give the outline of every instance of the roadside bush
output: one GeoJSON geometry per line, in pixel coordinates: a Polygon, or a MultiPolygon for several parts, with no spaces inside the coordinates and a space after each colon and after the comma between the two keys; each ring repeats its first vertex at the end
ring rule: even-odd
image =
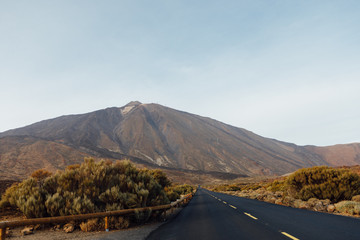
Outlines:
{"type": "Polygon", "coordinates": [[[288,192],[290,195],[303,200],[307,200],[311,198],[324,199],[329,199],[333,202],[337,202],[343,200],[350,200],[354,196],[360,193],[360,176],[345,169],[335,169],[328,167],[311,167],[313,168],[302,169],[298,170],[287,178],[286,183],[288,192]]]}
{"type": "Polygon", "coordinates": [[[7,189],[2,198],[0,204],[0,208],[7,207],[17,207],[21,211],[28,217],[42,217],[46,216],[46,210],[43,203],[45,199],[45,192],[39,188],[36,179],[30,178],[18,184],[16,184],[7,189]]]}
{"type": "Polygon", "coordinates": [[[165,186],[165,190],[166,194],[170,201],[175,201],[181,197],[181,195],[185,195],[190,193],[193,192],[194,188],[193,186],[186,184],[182,184],[184,185],[177,185],[166,187],[165,186]]]}
{"type": "Polygon", "coordinates": [[[274,192],[281,191],[285,191],[286,189],[285,181],[283,180],[276,180],[272,182],[267,185],[267,190],[274,192]]]}
{"type": "Polygon", "coordinates": [[[152,211],[151,209],[147,209],[149,210],[141,211],[135,210],[135,215],[134,213],[135,221],[138,223],[142,223],[148,221],[149,218],[151,217],[152,211]]]}
{"type": "Polygon", "coordinates": [[[125,229],[129,227],[130,226],[130,222],[128,218],[122,217],[118,217],[112,216],[114,217],[109,217],[109,228],[112,229],[125,229]]]}
{"type": "Polygon", "coordinates": [[[177,192],[180,195],[185,195],[193,192],[194,188],[193,186],[186,184],[182,185],[177,185],[173,186],[173,191],[177,192]]]}
{"type": "Polygon", "coordinates": [[[103,211],[107,211],[159,205],[169,203],[169,200],[164,190],[164,186],[168,186],[170,183],[165,174],[158,170],[138,169],[128,161],[120,161],[113,163],[110,161],[104,161],[96,162],[92,159],[85,159],[84,163],[80,165],[74,165],[67,168],[52,175],[45,171],[41,170],[34,172],[30,178],[7,189],[0,203],[0,207],[8,207],[10,206],[18,208],[29,218],[51,216],[58,216],[80,214],[103,211]]]}
{"type": "Polygon", "coordinates": [[[158,169],[154,169],[156,170],[148,170],[148,174],[149,172],[154,178],[163,188],[167,187],[171,185],[171,182],[167,177],[165,173],[158,169]]]}
{"type": "Polygon", "coordinates": [[[227,191],[229,188],[227,184],[222,184],[224,185],[220,185],[212,186],[210,189],[213,191],[221,192],[223,191],[227,191]]]}
{"type": "Polygon", "coordinates": [[[176,192],[175,191],[166,189],[166,193],[168,198],[171,202],[173,202],[180,198],[180,195],[176,192]]]}
{"type": "Polygon", "coordinates": [[[241,187],[241,190],[257,190],[261,188],[263,188],[263,186],[257,183],[253,183],[255,184],[246,184],[245,186],[241,187]]]}

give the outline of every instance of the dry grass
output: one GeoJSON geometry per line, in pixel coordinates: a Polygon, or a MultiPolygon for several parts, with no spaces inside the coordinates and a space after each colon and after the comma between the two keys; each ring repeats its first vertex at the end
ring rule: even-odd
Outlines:
{"type": "Polygon", "coordinates": [[[104,228],[104,223],[98,219],[90,219],[85,222],[82,222],[80,225],[80,229],[85,232],[89,232],[103,230],[104,228]]]}

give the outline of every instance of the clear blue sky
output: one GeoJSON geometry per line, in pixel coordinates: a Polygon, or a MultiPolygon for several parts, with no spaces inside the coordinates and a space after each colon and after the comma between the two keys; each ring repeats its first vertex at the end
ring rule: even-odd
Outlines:
{"type": "Polygon", "coordinates": [[[329,145],[341,143],[360,142],[360,1],[305,0],[299,1],[281,0],[216,1],[164,0],[141,1],[47,0],[1,0],[0,8],[0,131],[24,126],[42,120],[69,114],[83,113],[114,106],[120,107],[133,100],[138,100],[144,103],[158,103],[169,107],[212,118],[239,127],[245,128],[260,135],[302,145],[329,145]]]}

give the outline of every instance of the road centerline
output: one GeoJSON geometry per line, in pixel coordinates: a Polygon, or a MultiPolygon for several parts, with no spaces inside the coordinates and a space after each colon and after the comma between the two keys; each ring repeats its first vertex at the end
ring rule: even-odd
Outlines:
{"type": "Polygon", "coordinates": [[[282,234],[293,240],[301,240],[285,232],[281,232],[282,234]]]}
{"type": "Polygon", "coordinates": [[[258,218],[257,218],[252,215],[248,213],[244,212],[244,214],[255,220],[258,220],[258,218]]]}

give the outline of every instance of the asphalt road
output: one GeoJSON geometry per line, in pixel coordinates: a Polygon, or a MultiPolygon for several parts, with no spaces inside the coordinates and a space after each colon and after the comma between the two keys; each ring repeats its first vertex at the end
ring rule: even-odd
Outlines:
{"type": "Polygon", "coordinates": [[[197,193],[188,205],[175,218],[161,226],[147,237],[147,240],[171,240],[175,239],[190,240],[200,240],[204,239],[208,240],[223,239],[229,240],[236,239],[250,239],[254,240],[267,239],[277,239],[326,240],[360,240],[360,220],[353,218],[292,208],[244,198],[218,193],[208,191],[204,189],[199,189],[197,193]]]}

